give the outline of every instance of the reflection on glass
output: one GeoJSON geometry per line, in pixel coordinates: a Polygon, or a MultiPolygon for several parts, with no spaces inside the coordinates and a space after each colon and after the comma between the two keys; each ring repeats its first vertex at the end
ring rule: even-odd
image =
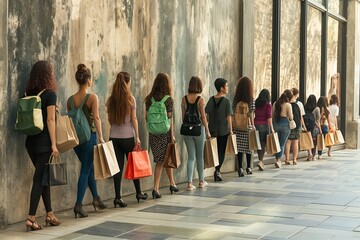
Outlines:
{"type": "Polygon", "coordinates": [[[329,100],[332,94],[336,94],[340,98],[340,74],[338,74],[340,71],[340,65],[339,63],[341,59],[339,52],[339,22],[334,19],[330,18],[328,20],[328,29],[327,52],[327,75],[326,73],[327,79],[328,98],[329,100]]]}
{"type": "Polygon", "coordinates": [[[308,14],[307,33],[307,66],[306,73],[307,77],[306,88],[306,99],[310,94],[314,94],[318,98],[320,97],[321,89],[321,21],[321,12],[311,7],[307,7],[309,8],[308,14]]]}
{"type": "Polygon", "coordinates": [[[258,95],[263,88],[268,89],[271,93],[271,75],[272,67],[271,69],[272,59],[272,10],[272,0],[264,0],[260,1],[255,1],[255,14],[254,51],[254,96],[258,96],[258,95]]]}
{"type": "MultiPolygon", "coordinates": [[[[281,9],[282,13],[281,16],[280,57],[280,93],[287,89],[290,89],[294,87],[299,88],[300,52],[300,38],[301,2],[299,1],[296,2],[292,1],[281,1],[281,9]]],[[[302,88],[298,90],[303,91],[302,88]]]]}
{"type": "Polygon", "coordinates": [[[328,2],[328,10],[333,13],[336,14],[344,15],[343,14],[342,8],[343,10],[343,5],[344,1],[342,0],[331,0],[329,1],[328,2]]]}

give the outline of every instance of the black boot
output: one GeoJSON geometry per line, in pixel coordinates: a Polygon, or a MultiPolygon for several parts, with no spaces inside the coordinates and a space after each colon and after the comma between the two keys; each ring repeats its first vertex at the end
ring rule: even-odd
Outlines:
{"type": "Polygon", "coordinates": [[[75,217],[76,219],[78,214],[81,217],[79,218],[83,218],[88,217],[88,215],[82,208],[82,204],[80,203],[76,203],[76,204],[73,210],[75,215],[75,217]]]}
{"type": "Polygon", "coordinates": [[[107,207],[101,200],[99,196],[95,197],[94,196],[93,202],[92,204],[96,212],[97,209],[101,210],[107,208],[107,207]]]}
{"type": "Polygon", "coordinates": [[[240,177],[244,177],[244,172],[242,168],[239,168],[238,171],[238,176],[240,177]]]}
{"type": "Polygon", "coordinates": [[[215,182],[219,181],[223,181],[222,180],[221,174],[219,170],[215,170],[214,175],[214,180],[215,182]]]}

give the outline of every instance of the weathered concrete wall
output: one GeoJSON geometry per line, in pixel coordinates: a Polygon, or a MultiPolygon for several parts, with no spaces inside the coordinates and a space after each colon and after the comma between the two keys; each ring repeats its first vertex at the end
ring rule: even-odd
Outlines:
{"type": "Polygon", "coordinates": [[[7,93],[8,87],[7,74],[7,1],[1,1],[0,4],[0,87],[0,98],[3,103],[4,104],[0,104],[0,180],[1,184],[0,193],[0,227],[7,225],[7,199],[8,191],[7,191],[9,179],[8,178],[7,164],[9,161],[7,155],[11,151],[8,151],[7,144],[7,140],[9,136],[7,133],[8,122],[6,113],[9,111],[9,104],[6,104],[8,97],[7,93]]]}
{"type": "MultiPolygon", "coordinates": [[[[0,208],[1,224],[22,221],[27,214],[33,169],[24,147],[25,137],[14,132],[13,127],[15,120],[15,105],[19,96],[23,94],[31,66],[38,60],[43,59],[51,61],[54,65],[59,86],[58,99],[62,112],[65,112],[65,104],[68,97],[76,92],[77,86],[74,76],[77,63],[84,63],[91,67],[95,82],[92,90],[99,95],[100,111],[106,138],[109,130],[104,105],[115,77],[120,70],[129,71],[133,79],[132,90],[137,100],[140,131],[143,147],[147,147],[148,143],[145,125],[143,100],[150,90],[157,72],[167,72],[173,80],[175,107],[175,124],[180,128],[180,100],[186,91],[188,81],[192,75],[199,75],[205,82],[204,94],[206,98],[215,93],[213,82],[219,75],[230,80],[230,89],[234,89],[235,83],[239,76],[240,28],[240,7],[241,1],[227,0],[199,1],[165,0],[148,1],[134,0],[112,1],[91,1],[87,0],[55,1],[34,0],[31,4],[20,0],[0,2],[0,16],[1,20],[0,66],[6,66],[6,56],[3,52],[8,53],[8,73],[0,67],[1,101],[9,103],[2,107],[1,112],[7,112],[7,115],[1,115],[1,155],[3,160],[0,164],[0,180],[5,187],[0,191],[0,202],[6,202],[0,208]],[[4,213],[4,207],[10,210],[11,214],[4,213]],[[8,18],[4,12],[8,3],[8,18]],[[6,40],[9,44],[6,50],[6,40]]],[[[73,207],[76,195],[76,184],[80,165],[73,152],[62,154],[62,160],[68,163],[69,185],[52,188],[53,207],[55,211],[73,207]]],[[[178,130],[176,136],[182,152],[183,164],[175,173],[176,182],[186,182],[186,150],[178,130]]],[[[113,198],[112,179],[98,181],[99,194],[105,199],[113,198]]],[[[134,191],[132,182],[124,180],[123,195],[134,191]]],[[[152,177],[142,180],[143,189],[152,189],[152,177]]],[[[228,161],[223,170],[234,170],[234,161],[228,161]]],[[[43,206],[40,202],[38,214],[44,214],[43,206]]],[[[91,195],[87,193],[85,203],[91,201],[91,195]]],[[[162,184],[167,185],[167,177],[163,176],[162,184]]],[[[229,90],[232,98],[233,90],[229,90]]],[[[206,170],[209,175],[211,170],[206,170]]]]}

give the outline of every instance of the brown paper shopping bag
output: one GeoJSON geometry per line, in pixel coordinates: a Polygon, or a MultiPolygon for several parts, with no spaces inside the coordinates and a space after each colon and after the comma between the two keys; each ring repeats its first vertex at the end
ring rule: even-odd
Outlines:
{"type": "Polygon", "coordinates": [[[249,149],[252,150],[261,150],[261,145],[260,141],[259,132],[256,130],[252,130],[250,131],[249,132],[249,149]]]}
{"type": "Polygon", "coordinates": [[[204,169],[207,168],[214,167],[219,165],[218,153],[217,144],[217,139],[215,138],[209,138],[211,139],[206,139],[204,149],[204,169]]]}
{"type": "Polygon", "coordinates": [[[331,146],[335,144],[334,135],[334,134],[330,132],[326,134],[324,140],[324,142],[326,147],[331,146]]]}
{"type": "Polygon", "coordinates": [[[323,150],[325,149],[325,145],[323,133],[322,135],[321,133],[317,135],[317,146],[318,150],[322,151],[323,150]]]}
{"type": "Polygon", "coordinates": [[[336,130],[334,136],[335,144],[341,144],[345,143],[344,137],[343,136],[340,130],[336,130]]]}
{"type": "Polygon", "coordinates": [[[236,155],[238,153],[237,146],[236,138],[236,134],[229,134],[227,139],[227,143],[226,147],[225,154],[232,155],[236,155]]]}
{"type": "Polygon", "coordinates": [[[178,168],[181,164],[180,156],[179,153],[178,146],[176,142],[172,143],[169,143],[167,147],[167,148],[163,165],[163,167],[168,168],[178,168]]]}
{"type": "Polygon", "coordinates": [[[94,148],[94,171],[95,179],[105,179],[110,177],[114,175],[120,171],[116,158],[116,156],[113,148],[112,141],[109,141],[109,142],[97,144],[94,148]]]}
{"type": "Polygon", "coordinates": [[[266,143],[266,150],[268,154],[275,154],[281,151],[279,141],[278,136],[279,135],[275,132],[268,135],[267,134],[266,143]]]}
{"type": "Polygon", "coordinates": [[[79,143],[75,128],[72,121],[67,115],[65,116],[61,116],[59,112],[56,112],[56,121],[55,125],[56,137],[56,143],[58,150],[62,153],[72,149],[78,145],[79,143]]]}
{"type": "Polygon", "coordinates": [[[301,132],[300,139],[300,150],[303,150],[312,149],[314,146],[312,137],[311,132],[306,131],[302,131],[304,132],[301,132]]]}

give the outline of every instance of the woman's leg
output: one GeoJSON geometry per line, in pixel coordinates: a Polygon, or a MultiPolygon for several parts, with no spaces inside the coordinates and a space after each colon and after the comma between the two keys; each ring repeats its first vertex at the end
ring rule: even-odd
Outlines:
{"type": "Polygon", "coordinates": [[[297,164],[298,148],[299,144],[299,140],[292,140],[292,144],[293,158],[293,164],[295,165],[297,164]]]}
{"type": "Polygon", "coordinates": [[[170,186],[176,186],[176,184],[174,180],[173,171],[173,169],[171,168],[165,168],[167,174],[169,179],[170,186]]]}
{"type": "Polygon", "coordinates": [[[94,153],[93,151],[96,140],[96,134],[92,133],[90,140],[88,143],[79,146],[79,147],[75,148],[75,151],[81,163],[81,168],[78,183],[78,190],[76,203],[81,204],[83,200],[87,186],[89,185],[89,187],[93,196],[94,197],[98,197],[98,196],[95,179],[94,178],[94,165],[93,161],[94,161],[93,155],[94,157],[94,153]]]}
{"type": "Polygon", "coordinates": [[[45,163],[47,163],[51,154],[49,151],[48,153],[34,154],[29,152],[29,153],[31,160],[35,167],[35,170],[33,178],[33,185],[31,190],[30,201],[29,215],[35,217],[38,205],[40,198],[41,195],[47,212],[52,212],[51,203],[50,190],[50,186],[42,186],[42,182],[43,174],[45,166],[45,163]]]}
{"type": "Polygon", "coordinates": [[[190,136],[184,136],[184,141],[187,149],[188,155],[187,170],[187,174],[188,186],[190,187],[192,186],[192,182],[194,169],[195,153],[196,151],[195,138],[190,136]]]}
{"type": "Polygon", "coordinates": [[[199,183],[203,182],[204,180],[204,157],[203,157],[205,141],[205,129],[206,128],[202,127],[202,131],[200,136],[195,138],[196,159],[197,169],[199,179],[199,183]]]}
{"type": "Polygon", "coordinates": [[[154,190],[157,192],[159,192],[159,188],[161,175],[163,167],[163,162],[161,161],[159,162],[157,162],[155,167],[154,178],[154,190]]]}
{"type": "Polygon", "coordinates": [[[120,168],[120,172],[119,172],[113,176],[114,187],[115,193],[115,199],[120,199],[121,197],[121,185],[122,175],[124,167],[124,153],[121,146],[120,141],[120,139],[114,139],[110,138],[113,144],[115,153],[119,168],[120,168]]]}
{"type": "Polygon", "coordinates": [[[227,139],[228,135],[224,135],[226,136],[221,136],[217,137],[218,152],[219,164],[216,168],[217,171],[220,172],[220,170],[225,158],[225,152],[227,143],[227,139]]]}
{"type": "Polygon", "coordinates": [[[246,153],[247,167],[247,169],[251,169],[251,162],[252,154],[246,153]]]}
{"type": "Polygon", "coordinates": [[[288,164],[286,165],[290,164],[289,160],[290,150],[292,144],[292,140],[287,140],[285,146],[284,152],[285,158],[285,164],[288,164]]]}

